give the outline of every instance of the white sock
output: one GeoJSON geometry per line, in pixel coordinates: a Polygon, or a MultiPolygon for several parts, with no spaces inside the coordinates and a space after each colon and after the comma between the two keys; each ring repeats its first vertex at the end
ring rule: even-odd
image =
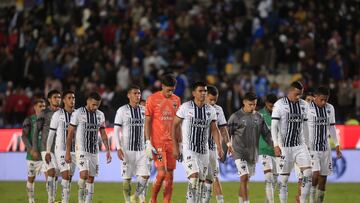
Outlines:
{"type": "Polygon", "coordinates": [[[278,188],[278,176],[280,175],[277,174],[273,174],[273,190],[275,194],[276,188],[278,188]]]}
{"type": "Polygon", "coordinates": [[[94,191],[94,183],[88,183],[87,181],[85,190],[86,192],[85,191],[86,196],[85,199],[85,203],[92,203],[94,191]]]}
{"type": "Polygon", "coordinates": [[[216,195],[216,197],[217,203],[224,203],[224,200],[223,195],[216,195]]]}
{"type": "Polygon", "coordinates": [[[35,202],[34,197],[34,183],[30,183],[28,180],[26,185],[28,197],[29,203],[33,203],[35,202]]]}
{"type": "Polygon", "coordinates": [[[279,195],[280,203],[287,203],[288,193],[288,180],[289,176],[287,175],[282,175],[278,176],[280,177],[280,182],[279,195]]]}
{"type": "Polygon", "coordinates": [[[203,181],[199,181],[199,185],[197,189],[196,196],[196,203],[201,202],[203,194],[204,189],[205,190],[204,186],[204,182],[203,181]]]}
{"type": "Polygon", "coordinates": [[[196,203],[196,198],[197,194],[196,194],[198,189],[197,189],[199,186],[199,179],[197,178],[189,178],[188,186],[187,191],[186,200],[187,198],[187,203],[196,203]]]}
{"type": "Polygon", "coordinates": [[[250,203],[250,200],[246,200],[246,201],[243,202],[245,203],[250,203]]]}
{"type": "Polygon", "coordinates": [[[54,179],[56,178],[49,176],[48,175],[47,182],[47,187],[48,199],[48,203],[53,203],[55,201],[54,196],[54,189],[55,183],[54,185],[55,180],[54,179]]]}
{"type": "Polygon", "coordinates": [[[267,202],[269,203],[273,203],[274,201],[274,190],[273,185],[274,187],[273,181],[274,183],[273,178],[273,174],[270,172],[269,172],[265,174],[265,185],[267,186],[265,186],[267,202]]]}
{"type": "Polygon", "coordinates": [[[317,203],[323,203],[324,201],[325,191],[319,190],[317,190],[317,203]]]}
{"type": "Polygon", "coordinates": [[[53,194],[53,198],[55,202],[56,197],[58,182],[58,177],[55,177],[54,182],[54,184],[53,189],[54,187],[53,194]]]}
{"type": "Polygon", "coordinates": [[[130,202],[131,186],[131,180],[129,179],[124,179],[123,182],[123,195],[126,203],[130,202]]]}
{"type": "Polygon", "coordinates": [[[86,180],[80,178],[78,182],[78,202],[80,203],[84,203],[85,201],[85,186],[86,180]]]}
{"type": "Polygon", "coordinates": [[[68,180],[62,179],[61,183],[62,187],[62,203],[67,203],[69,202],[70,194],[70,181],[68,180]]]}
{"type": "Polygon", "coordinates": [[[143,177],[138,177],[138,181],[136,190],[135,195],[138,197],[142,194],[147,185],[147,183],[148,179],[144,179],[143,177]]]}
{"type": "Polygon", "coordinates": [[[205,181],[204,185],[203,192],[202,202],[205,203],[209,203],[211,199],[212,191],[212,184],[210,183],[206,183],[205,181]]]}
{"type": "Polygon", "coordinates": [[[239,202],[240,203],[244,203],[243,199],[240,195],[238,198],[239,202]]]}
{"type": "Polygon", "coordinates": [[[309,203],[315,203],[316,193],[316,186],[311,186],[310,191],[309,203]]]}
{"type": "Polygon", "coordinates": [[[303,172],[302,184],[301,191],[300,199],[300,203],[306,203],[306,200],[307,196],[309,193],[312,183],[312,173],[311,169],[305,169],[303,172]]]}

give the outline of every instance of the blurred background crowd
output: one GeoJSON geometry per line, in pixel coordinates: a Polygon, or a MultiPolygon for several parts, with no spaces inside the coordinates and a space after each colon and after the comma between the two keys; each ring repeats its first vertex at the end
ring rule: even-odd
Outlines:
{"type": "Polygon", "coordinates": [[[113,121],[117,108],[126,103],[126,89],[132,82],[142,87],[143,99],[160,87],[159,76],[166,72],[174,72],[178,81],[176,94],[186,101],[190,97],[189,86],[193,81],[204,80],[217,86],[220,91],[219,103],[223,108],[227,116],[241,107],[241,97],[248,91],[254,91],[261,99],[268,93],[274,93],[280,97],[285,95],[286,88],[292,81],[301,80],[307,91],[311,91],[319,85],[327,85],[331,90],[330,102],[336,107],[338,124],[358,120],[360,112],[360,2],[356,0],[350,1],[328,0],[166,0],[3,0],[0,3],[0,127],[20,127],[23,120],[31,111],[32,98],[36,95],[45,95],[51,89],[65,90],[70,89],[75,90],[77,107],[84,105],[86,96],[91,91],[95,89],[101,93],[103,100],[102,108],[109,123],[113,121]]]}

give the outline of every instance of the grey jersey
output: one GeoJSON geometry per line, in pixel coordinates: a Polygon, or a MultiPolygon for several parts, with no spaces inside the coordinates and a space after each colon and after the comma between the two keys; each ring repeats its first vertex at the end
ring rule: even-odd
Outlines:
{"type": "MultiPolygon", "coordinates": [[[[36,124],[34,128],[34,134],[38,134],[40,131],[42,139],[41,147],[41,151],[46,151],[47,139],[49,132],[50,128],[50,124],[53,113],[55,112],[48,108],[45,108],[40,114],[37,119],[36,124]]],[[[54,142],[51,148],[51,152],[54,152],[55,143],[54,142]]],[[[33,143],[36,147],[37,142],[34,139],[33,143]]]]}
{"type": "Polygon", "coordinates": [[[236,112],[232,114],[228,121],[229,134],[232,139],[232,143],[234,151],[234,159],[242,159],[248,162],[253,164],[257,161],[258,153],[259,139],[262,134],[264,139],[269,145],[273,146],[271,135],[271,131],[270,131],[260,113],[256,112],[252,113],[246,113],[241,109],[236,112]]]}

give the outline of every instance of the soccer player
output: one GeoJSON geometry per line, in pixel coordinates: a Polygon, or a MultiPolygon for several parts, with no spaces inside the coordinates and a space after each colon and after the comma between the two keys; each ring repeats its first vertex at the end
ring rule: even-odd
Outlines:
{"type": "Polygon", "coordinates": [[[62,100],[64,105],[65,106],[54,113],[51,119],[50,125],[50,129],[49,134],[47,140],[47,145],[45,159],[48,164],[52,161],[51,153],[51,149],[55,138],[55,148],[54,153],[55,157],[55,161],[59,171],[61,173],[62,179],[61,186],[62,184],[62,203],[68,203],[70,196],[70,182],[75,170],[76,165],[75,160],[74,141],[71,147],[72,164],[65,163],[66,142],[67,136],[67,129],[69,125],[71,116],[74,110],[75,104],[75,93],[72,91],[65,91],[62,96],[62,100]]]}
{"type": "Polygon", "coordinates": [[[257,97],[255,93],[249,92],[244,95],[243,102],[243,107],[239,110],[231,115],[228,122],[229,128],[229,133],[233,143],[234,151],[233,155],[240,179],[239,199],[239,203],[249,203],[248,190],[248,184],[250,176],[254,175],[255,171],[255,167],[257,160],[258,156],[259,140],[261,135],[268,145],[273,145],[270,129],[267,126],[261,114],[255,111],[257,103],[257,97]]]}
{"type": "Polygon", "coordinates": [[[325,186],[328,175],[331,175],[333,167],[332,166],[332,158],[330,145],[328,141],[328,135],[330,134],[336,146],[336,152],[337,158],[341,158],[342,156],[336,134],[335,121],[335,112],[334,108],[331,104],[327,103],[330,94],[328,88],[324,87],[319,87],[315,92],[315,97],[313,102],[309,106],[309,110],[307,115],[308,119],[309,127],[309,143],[310,153],[312,161],[312,170],[313,174],[312,181],[312,186],[310,190],[310,203],[322,203],[324,199],[325,186]]]}
{"type": "MultiPolygon", "coordinates": [[[[224,201],[221,185],[218,177],[219,169],[218,156],[216,150],[216,146],[211,133],[210,133],[208,141],[209,149],[209,160],[208,173],[205,182],[205,189],[206,189],[203,202],[209,202],[211,198],[212,190],[211,184],[213,183],[214,191],[216,197],[217,203],[223,203],[224,201]]],[[[206,97],[206,103],[209,104],[215,108],[217,116],[217,124],[223,141],[228,147],[229,154],[233,152],[227,129],[227,122],[222,108],[218,105],[216,105],[218,98],[219,93],[217,88],[214,86],[207,86],[207,91],[208,93],[206,97]]]]}
{"type": "Polygon", "coordinates": [[[202,199],[204,189],[204,182],[208,171],[209,161],[209,150],[208,141],[209,131],[211,132],[217,148],[219,158],[223,156],[222,146],[220,140],[220,134],[216,122],[217,118],[215,108],[205,102],[207,91],[206,83],[200,82],[195,82],[192,87],[192,92],[193,100],[186,102],[180,106],[179,110],[177,111],[172,130],[174,149],[174,157],[181,160],[188,178],[189,180],[188,184],[187,199],[186,197],[188,203],[196,203],[201,201],[202,199]]]}
{"type": "MultiPolygon", "coordinates": [[[[52,161],[48,163],[45,160],[46,151],[47,139],[49,132],[50,127],[50,123],[53,113],[59,109],[61,100],[61,95],[59,91],[55,90],[48,91],[47,99],[49,103],[48,108],[44,109],[38,117],[37,122],[34,129],[34,134],[39,134],[40,132],[42,137],[41,142],[41,154],[45,170],[46,170],[47,180],[46,187],[48,195],[48,202],[51,203],[55,201],[57,184],[57,177],[55,177],[57,169],[57,166],[55,162],[54,151],[54,145],[52,146],[51,150],[52,161]]],[[[32,141],[36,147],[37,145],[37,139],[32,141]]]]}
{"type": "Polygon", "coordinates": [[[106,155],[107,163],[111,163],[111,157],[107,135],[105,129],[105,115],[98,109],[101,103],[101,98],[99,94],[94,91],[87,96],[86,106],[75,110],[71,117],[68,129],[68,134],[66,142],[66,150],[65,161],[70,164],[72,162],[71,153],[70,154],[74,135],[75,133],[75,149],[76,163],[80,173],[80,177],[78,183],[79,188],[78,193],[78,202],[83,203],[83,202],[90,203],[92,202],[94,191],[94,177],[97,176],[99,168],[98,157],[99,146],[98,145],[98,132],[100,132],[103,143],[106,149],[106,155]]]}
{"type": "Polygon", "coordinates": [[[279,173],[280,191],[279,197],[281,203],[287,202],[288,190],[288,179],[295,162],[299,167],[303,174],[301,191],[300,202],[305,203],[308,194],[311,186],[311,176],[312,176],[310,155],[306,144],[308,141],[308,130],[306,114],[308,110],[308,103],[300,98],[303,92],[303,85],[298,81],[291,83],[286,97],[280,99],[275,103],[272,114],[271,133],[273,137],[275,155],[280,157],[278,164],[279,173]]]}
{"type": "Polygon", "coordinates": [[[35,203],[34,190],[34,183],[36,175],[40,173],[42,169],[43,163],[40,156],[38,152],[40,151],[41,135],[39,134],[34,134],[34,127],[36,124],[37,118],[40,114],[45,108],[45,100],[41,99],[37,99],[34,103],[33,107],[35,112],[36,113],[26,118],[23,123],[22,135],[22,139],[26,147],[27,151],[27,157],[26,155],[28,170],[28,178],[26,186],[27,190],[28,198],[29,203],[35,203]],[[39,140],[36,142],[39,145],[33,146],[33,139],[39,140]]]}
{"type": "Polygon", "coordinates": [[[176,112],[180,105],[180,98],[172,93],[175,89],[176,81],[175,77],[170,74],[166,74],[161,78],[162,90],[155,93],[149,96],[146,101],[145,114],[145,132],[144,130],[146,141],[146,153],[149,158],[154,159],[157,175],[152,188],[151,203],[156,203],[158,193],[164,181],[164,202],[167,203],[171,202],[173,187],[173,171],[176,167],[176,159],[172,156],[173,152],[173,148],[171,132],[173,122],[176,112]]]}
{"type": "Polygon", "coordinates": [[[131,180],[132,176],[136,175],[138,179],[137,187],[135,193],[131,198],[131,202],[135,202],[140,197],[141,202],[145,203],[145,192],[150,174],[148,159],[145,152],[144,132],[145,114],[145,107],[140,105],[141,91],[138,86],[133,85],[128,88],[127,96],[129,99],[129,103],[120,107],[116,113],[114,127],[114,134],[116,142],[119,159],[123,161],[122,164],[123,192],[126,203],[130,203],[131,185],[131,180]]]}
{"type": "MultiPolygon", "coordinates": [[[[268,203],[273,203],[274,201],[274,192],[277,182],[277,178],[278,176],[276,168],[276,161],[274,151],[274,149],[272,145],[268,145],[262,136],[261,135],[259,142],[259,149],[260,161],[262,164],[265,177],[265,185],[266,199],[268,203]]],[[[259,110],[259,112],[262,116],[264,120],[266,125],[267,125],[269,129],[271,126],[271,116],[272,110],[274,105],[277,100],[277,96],[273,94],[268,94],[266,97],[265,101],[265,105],[263,108],[259,110]]]]}

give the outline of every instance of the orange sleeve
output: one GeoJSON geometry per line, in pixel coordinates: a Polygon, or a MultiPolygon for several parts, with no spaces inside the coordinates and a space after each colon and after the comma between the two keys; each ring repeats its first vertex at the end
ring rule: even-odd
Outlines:
{"type": "Polygon", "coordinates": [[[146,101],[145,110],[145,116],[152,116],[153,114],[153,110],[152,105],[153,107],[152,102],[153,104],[152,99],[153,97],[151,96],[150,95],[146,101]]]}

